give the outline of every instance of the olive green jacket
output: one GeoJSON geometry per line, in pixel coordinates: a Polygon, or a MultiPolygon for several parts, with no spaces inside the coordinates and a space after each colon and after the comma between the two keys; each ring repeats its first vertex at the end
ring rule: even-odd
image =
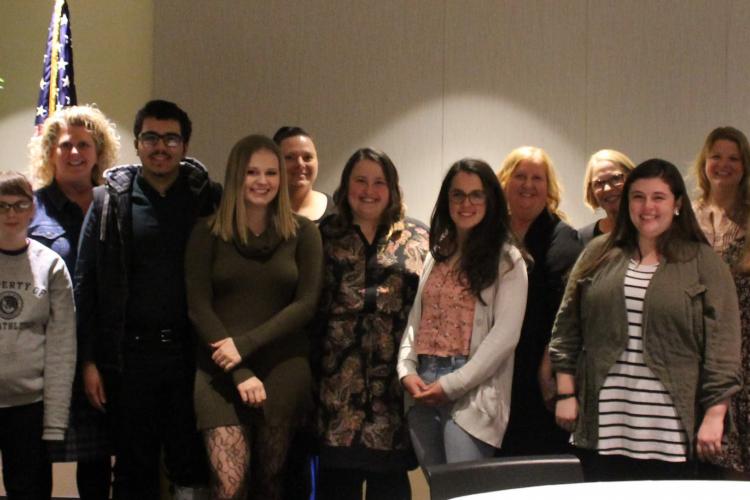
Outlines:
{"type": "MultiPolygon", "coordinates": [[[[705,410],[736,393],[740,387],[740,323],[737,295],[729,269],[707,244],[687,243],[679,247],[680,261],[666,261],[663,257],[644,297],[643,316],[643,339],[645,363],[661,381],[672,397],[678,414],[687,433],[690,457],[694,448],[695,435],[705,410]]],[[[608,373],[628,343],[628,324],[624,293],[624,279],[630,257],[623,249],[614,249],[610,258],[591,274],[582,278],[580,271],[594,255],[607,238],[598,238],[589,245],[579,259],[571,274],[562,303],[557,315],[550,345],[550,353],[554,371],[575,374],[579,406],[579,417],[575,432],[575,442],[578,447],[596,449],[598,437],[598,394],[608,373]]]]}

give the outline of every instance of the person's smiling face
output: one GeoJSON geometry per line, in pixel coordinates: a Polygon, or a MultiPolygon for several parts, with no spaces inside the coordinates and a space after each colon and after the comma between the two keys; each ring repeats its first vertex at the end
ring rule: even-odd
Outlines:
{"type": "Polygon", "coordinates": [[[724,189],[731,188],[738,189],[744,174],[744,167],[739,147],[735,142],[724,139],[718,139],[711,147],[707,156],[705,164],[705,172],[712,189],[724,189]]]}
{"type": "Polygon", "coordinates": [[[449,212],[452,220],[460,237],[466,235],[484,219],[486,212],[486,196],[482,182],[480,178],[477,174],[462,171],[458,171],[451,181],[451,185],[448,193],[449,199],[449,212]]]}
{"type": "Polygon", "coordinates": [[[374,224],[379,224],[383,214],[388,206],[390,199],[388,184],[382,166],[376,162],[368,159],[362,159],[354,166],[351,172],[348,188],[348,202],[352,212],[353,222],[360,225],[364,222],[374,224]]]}
{"type": "Polygon", "coordinates": [[[302,135],[285,138],[280,145],[288,175],[288,185],[291,193],[298,190],[307,190],[312,189],[318,173],[318,161],[317,152],[314,143],[309,137],[302,135]]]}
{"type": "Polygon", "coordinates": [[[84,183],[92,183],[91,173],[97,162],[98,158],[95,142],[90,132],[83,126],[70,126],[61,130],[58,139],[57,144],[52,150],[50,159],[54,167],[54,177],[56,182],[61,185],[80,185],[84,183]]]}
{"type": "Polygon", "coordinates": [[[628,198],[629,212],[630,218],[639,235],[639,240],[654,241],[671,227],[675,214],[675,210],[680,208],[681,202],[676,199],[669,186],[665,181],[658,177],[637,179],[630,187],[628,198]]]}
{"type": "Polygon", "coordinates": [[[548,182],[545,164],[533,159],[526,159],[519,162],[509,179],[505,187],[505,192],[512,218],[519,218],[519,220],[530,221],[536,219],[546,207],[548,194],[548,182]]]}
{"type": "Polygon", "coordinates": [[[591,187],[593,195],[598,205],[606,212],[608,216],[614,217],[618,210],[622,194],[622,189],[626,178],[626,174],[621,167],[608,160],[600,160],[592,167],[591,183],[591,187]]]}

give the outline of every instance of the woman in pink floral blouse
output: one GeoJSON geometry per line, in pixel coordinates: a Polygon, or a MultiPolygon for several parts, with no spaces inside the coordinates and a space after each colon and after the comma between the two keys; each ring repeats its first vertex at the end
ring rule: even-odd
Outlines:
{"type": "Polygon", "coordinates": [[[490,458],[501,445],[509,417],[514,355],[523,320],[527,293],[527,273],[520,251],[512,245],[507,205],[500,185],[491,168],[482,160],[464,159],[453,164],[444,179],[431,221],[430,250],[399,352],[398,372],[402,384],[415,403],[408,412],[410,433],[415,452],[422,466],[490,458]]]}
{"type": "Polygon", "coordinates": [[[365,147],[355,152],[345,165],[339,186],[334,195],[338,213],[321,222],[320,229],[323,236],[325,267],[320,326],[320,355],[316,357],[319,386],[318,424],[321,444],[318,498],[323,499],[362,498],[362,484],[367,482],[367,499],[401,500],[411,498],[407,470],[415,466],[404,417],[403,395],[396,372],[396,358],[399,344],[416,291],[428,245],[428,234],[423,225],[404,218],[404,208],[396,168],[386,154],[365,147]]]}

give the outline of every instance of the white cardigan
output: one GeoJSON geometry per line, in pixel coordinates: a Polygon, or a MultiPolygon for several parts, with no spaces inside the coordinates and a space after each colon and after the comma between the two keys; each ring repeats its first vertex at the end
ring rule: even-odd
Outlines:
{"type": "MultiPolygon", "coordinates": [[[[515,348],[519,339],[526,305],[528,282],[525,263],[517,247],[505,244],[501,256],[497,281],[480,293],[486,305],[476,301],[468,362],[460,369],[438,379],[447,397],[453,401],[452,417],[459,426],[474,437],[495,447],[501,446],[509,417],[515,348]]],[[[415,347],[415,340],[421,320],[422,292],[434,264],[433,255],[427,255],[417,292],[399,350],[397,369],[399,379],[417,372],[417,355],[415,347]]],[[[406,409],[414,402],[407,392],[406,397],[406,409]]]]}

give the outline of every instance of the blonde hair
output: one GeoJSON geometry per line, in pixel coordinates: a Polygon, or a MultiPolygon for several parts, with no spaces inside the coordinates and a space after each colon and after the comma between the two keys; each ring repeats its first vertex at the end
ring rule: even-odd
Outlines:
{"type": "Polygon", "coordinates": [[[55,166],[52,161],[52,155],[64,130],[74,126],[82,126],[90,133],[95,145],[97,156],[97,161],[91,173],[91,181],[94,186],[101,184],[103,172],[114,165],[119,152],[120,142],[114,126],[101,111],[92,105],[71,106],[59,110],[45,121],[40,135],[33,137],[29,143],[30,161],[30,176],[36,188],[45,187],[52,183],[55,175],[55,166]]]}
{"type": "Polygon", "coordinates": [[[513,174],[520,163],[525,160],[529,160],[541,163],[544,167],[547,180],[547,194],[546,207],[548,211],[562,219],[567,220],[566,216],[559,207],[563,190],[561,185],[558,180],[554,166],[548,154],[541,148],[530,146],[523,146],[512,150],[503,161],[501,166],[497,173],[498,179],[504,190],[513,174]]]}
{"type": "Polygon", "coordinates": [[[247,166],[253,154],[261,150],[271,151],[276,157],[278,161],[280,179],[279,188],[277,195],[269,206],[270,216],[270,223],[282,239],[287,240],[296,234],[297,222],[292,211],[287,188],[287,175],[284,161],[279,148],[270,138],[260,135],[249,135],[239,140],[234,146],[230,152],[227,163],[223,195],[218,210],[209,223],[212,234],[228,242],[235,240],[247,245],[249,238],[249,229],[247,225],[247,211],[243,194],[247,166]]]}
{"type": "Polygon", "coordinates": [[[602,149],[593,154],[590,158],[587,164],[583,183],[584,199],[585,204],[593,210],[599,208],[599,204],[594,195],[592,185],[593,170],[597,163],[601,161],[607,161],[612,162],[615,166],[619,167],[623,174],[627,175],[636,167],[630,158],[624,154],[618,151],[610,149],[602,149]]]}

